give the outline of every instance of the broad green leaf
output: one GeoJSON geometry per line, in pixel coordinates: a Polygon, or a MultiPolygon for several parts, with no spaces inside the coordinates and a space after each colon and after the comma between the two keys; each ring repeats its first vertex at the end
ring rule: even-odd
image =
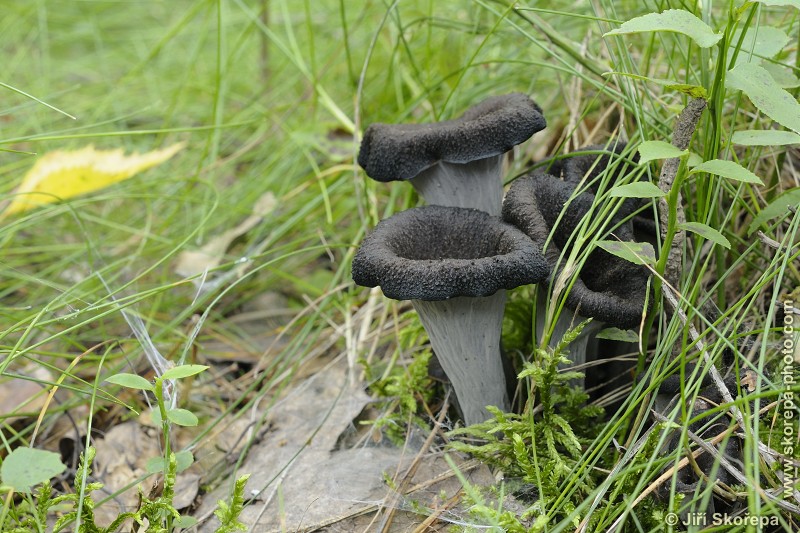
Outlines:
{"type": "Polygon", "coordinates": [[[771,219],[780,216],[790,217],[794,216],[787,207],[791,206],[795,207],[800,206],[800,186],[786,191],[780,195],[767,205],[753,220],[748,227],[748,236],[752,235],[759,227],[771,219]]]}
{"type": "MultiPolygon", "coordinates": [[[[179,452],[175,453],[177,473],[179,473],[190,467],[194,461],[194,456],[189,450],[184,450],[179,452]]],[[[152,457],[146,461],[146,470],[150,473],[157,473],[163,471],[164,465],[164,457],[152,457]]]]}
{"type": "Polygon", "coordinates": [[[794,73],[792,69],[775,63],[766,62],[762,64],[764,69],[768,71],[778,85],[783,89],[794,88],[800,86],[800,79],[794,73]]]}
{"type": "Polygon", "coordinates": [[[619,241],[597,241],[598,246],[611,254],[638,265],[652,265],[656,262],[654,249],[650,243],[646,243],[619,241]]]}
{"type": "Polygon", "coordinates": [[[692,168],[703,163],[703,159],[700,155],[693,152],[690,152],[689,156],[687,160],[687,167],[692,168]]]}
{"type": "Polygon", "coordinates": [[[689,173],[692,174],[703,172],[742,182],[763,185],[761,179],[749,170],[734,162],[726,160],[714,159],[705,162],[693,168],[689,173]]]}
{"type": "Polygon", "coordinates": [[[654,198],[663,196],[666,194],[657,186],[651,182],[641,181],[613,187],[609,192],[610,197],[637,198],[654,198]]]}
{"type": "Polygon", "coordinates": [[[728,72],[727,79],[730,88],[740,90],[745,93],[755,106],[766,115],[780,124],[800,134],[800,105],[792,95],[781,87],[763,67],[749,63],[738,65],[728,72]]]}
{"type": "Polygon", "coordinates": [[[189,410],[177,408],[167,410],[167,416],[170,421],[181,426],[198,426],[199,421],[196,415],[189,410]]]}
{"type": "Polygon", "coordinates": [[[157,405],[154,405],[152,409],[149,411],[151,420],[154,425],[159,426],[163,423],[160,410],[157,405]]]}
{"type": "Polygon", "coordinates": [[[687,222],[679,224],[679,228],[699,235],[710,241],[711,241],[727,249],[730,249],[731,245],[727,238],[722,235],[719,231],[705,224],[694,222],[687,222]]]}
{"type": "Polygon", "coordinates": [[[48,153],[39,158],[25,176],[15,192],[12,202],[0,216],[4,217],[11,214],[21,212],[46,204],[99,190],[129,178],[145,170],[160,164],[173,156],[184,147],[181,142],[163,149],[140,154],[124,155],[122,149],[110,150],[97,150],[91,145],[80,150],[72,151],[56,151],[48,153]]]}
{"type": "Polygon", "coordinates": [[[800,9],[800,0],[753,0],[763,4],[767,6],[787,6],[797,8],[795,9],[800,9]]]}
{"type": "Polygon", "coordinates": [[[17,492],[30,493],[34,485],[47,481],[60,474],[67,468],[61,461],[59,454],[48,451],[24,447],[20,447],[13,450],[3,461],[0,471],[0,479],[4,485],[12,486],[17,492]]]}
{"type": "MultiPolygon", "coordinates": [[[[749,27],[747,32],[744,37],[741,48],[737,57],[736,63],[757,62],[759,61],[756,56],[772,58],[784,49],[790,40],[789,36],[782,30],[778,28],[763,25],[756,27],[749,27]],[[750,56],[751,50],[754,57],[751,62],[750,56]]],[[[739,28],[734,34],[730,44],[731,46],[729,53],[733,53],[733,48],[738,45],[742,30],[739,28]]]]}
{"type": "Polygon", "coordinates": [[[614,327],[610,327],[602,330],[595,335],[596,338],[624,342],[628,342],[635,343],[639,341],[639,336],[635,331],[629,330],[624,330],[614,327]]]}
{"type": "Polygon", "coordinates": [[[638,147],[638,151],[640,155],[639,163],[645,163],[654,160],[682,157],[690,153],[686,150],[681,150],[668,142],[656,140],[642,142],[638,147]]]}
{"type": "Polygon", "coordinates": [[[105,381],[128,388],[141,390],[154,391],[154,386],[151,382],[139,375],[127,373],[122,373],[110,376],[105,381]]]}
{"type": "Polygon", "coordinates": [[[186,530],[199,523],[198,519],[192,516],[188,515],[182,515],[174,521],[174,526],[182,530],[186,530]]]}
{"type": "Polygon", "coordinates": [[[202,365],[181,365],[169,369],[162,374],[161,378],[165,380],[171,379],[171,380],[183,378],[198,374],[209,368],[208,366],[202,365]]]}
{"type": "Polygon", "coordinates": [[[603,36],[659,31],[674,32],[683,34],[694,40],[699,47],[706,48],[713,46],[722,38],[722,34],[717,34],[704,22],[691,13],[684,10],[671,9],[660,13],[652,13],[632,19],[624,23],[617,29],[608,32],[603,36]]]}
{"type": "Polygon", "coordinates": [[[782,146],[794,144],[800,144],[800,134],[788,131],[770,130],[746,130],[734,132],[731,141],[735,144],[747,146],[782,146]]]}

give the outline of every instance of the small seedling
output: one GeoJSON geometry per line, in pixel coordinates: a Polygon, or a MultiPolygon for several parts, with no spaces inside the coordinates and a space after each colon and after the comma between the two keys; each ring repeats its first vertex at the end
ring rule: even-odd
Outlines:
{"type": "MultiPolygon", "coordinates": [[[[107,378],[107,382],[120,385],[127,388],[146,391],[153,393],[157,402],[158,410],[153,410],[153,421],[161,425],[164,444],[163,471],[168,470],[171,453],[172,455],[169,435],[171,423],[182,426],[192,427],[198,425],[198,418],[189,410],[178,408],[169,408],[165,402],[164,393],[165,381],[181,379],[193,376],[204,371],[210,367],[203,365],[179,365],[168,370],[151,382],[137,374],[123,373],[113,375],[107,378]]],[[[181,461],[183,466],[186,458],[185,454],[181,461]]],[[[148,463],[148,471],[153,468],[148,463]]]]}

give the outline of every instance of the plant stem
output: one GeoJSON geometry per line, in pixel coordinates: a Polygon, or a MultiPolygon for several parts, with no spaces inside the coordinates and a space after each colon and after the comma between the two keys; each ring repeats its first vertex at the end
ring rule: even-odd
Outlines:
{"type": "MultiPolygon", "coordinates": [[[[656,268],[657,274],[653,280],[655,306],[649,316],[644,331],[643,346],[647,346],[647,333],[651,329],[659,308],[663,280],[679,290],[682,267],[682,248],[685,238],[685,233],[677,228],[684,218],[680,192],[684,180],[687,156],[668,159],[664,162],[659,178],[658,186],[667,195],[658,202],[660,232],[662,245],[656,268]]],[[[700,118],[707,104],[704,98],[692,98],[679,116],[673,131],[672,144],[681,150],[688,148],[700,118]]]]}
{"type": "Polygon", "coordinates": [[[163,474],[166,476],[169,466],[169,462],[171,453],[169,419],[168,421],[167,412],[164,400],[163,389],[163,380],[160,378],[156,378],[155,383],[155,394],[161,417],[162,433],[164,437],[164,467],[163,474]]]}

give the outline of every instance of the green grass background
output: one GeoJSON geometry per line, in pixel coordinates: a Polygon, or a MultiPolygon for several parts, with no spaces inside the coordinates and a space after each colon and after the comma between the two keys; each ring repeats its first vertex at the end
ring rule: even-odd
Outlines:
{"type": "MultiPolygon", "coordinates": [[[[602,34],[633,16],[670,7],[690,9],[716,29],[726,26],[730,5],[696,7],[679,2],[519,2],[483,0],[424,1],[266,0],[82,1],[4,0],[0,19],[1,81],[17,90],[0,87],[0,91],[0,198],[9,196],[39,153],[86,146],[142,152],[183,140],[188,146],[169,162],[101,192],[5,219],[0,224],[0,371],[12,377],[30,360],[61,375],[77,355],[89,352],[65,377],[63,386],[74,393],[68,403],[52,406],[43,423],[96,396],[96,410],[110,401],[96,392],[92,372],[102,376],[140,361],[141,349],[119,309],[124,308],[142,320],[147,332],[165,356],[178,362],[192,360],[191,342],[217,336],[252,347],[257,342],[228,319],[260,294],[279,290],[297,318],[288,330],[288,344],[253,389],[270,397],[280,392],[282,370],[296,368],[332,330],[330,324],[346,324],[368,296],[349,282],[349,262],[355,245],[377,220],[417,202],[406,185],[373,184],[354,163],[361,131],[371,122],[421,122],[452,118],[486,96],[514,91],[529,93],[543,108],[550,128],[519,149],[508,175],[519,175],[533,160],[618,134],[634,142],[669,139],[674,118],[687,99],[659,85],[607,74],[613,70],[704,86],[716,97],[698,129],[694,149],[707,158],[734,158],[764,178],[767,187],[756,188],[714,178],[688,186],[685,197],[686,218],[719,228],[733,245],[732,249],[710,248],[699,238],[691,236],[683,287],[686,307],[716,359],[736,335],[753,335],[760,343],[751,365],[765,376],[775,337],[769,335],[778,296],[798,287],[797,250],[770,248],[745,232],[748,223],[779,191],[798,185],[796,174],[782,175],[774,169],[788,157],[783,149],[735,149],[727,143],[733,129],[770,126],[739,93],[724,90],[724,70],[716,69],[715,49],[699,49],[680,34],[653,34],[603,39],[602,34]],[[246,277],[229,276],[217,290],[202,292],[173,271],[177,255],[238,224],[267,190],[279,199],[274,213],[237,241],[211,279],[233,271],[245,257],[246,277]],[[722,309],[723,318],[705,322],[693,313],[710,297],[722,309]],[[24,91],[71,115],[74,120],[17,92],[24,91]]],[[[639,407],[647,392],[641,384],[584,457],[575,479],[586,479],[616,433],[624,427],[632,442],[646,427],[639,407]]],[[[769,24],[781,27],[793,39],[773,61],[797,73],[798,10],[752,6],[742,22],[750,27],[769,24]]],[[[667,375],[672,351],[696,355],[696,346],[679,319],[657,325],[650,375],[667,375]]],[[[599,524],[609,524],[624,511],[622,486],[634,497],[648,486],[662,465],[653,458],[622,474],[599,524]]],[[[763,227],[770,240],[797,243],[796,220],[763,227]]],[[[6,450],[26,444],[32,428],[17,430],[6,424],[0,432],[6,450]]],[[[751,480],[763,474],[752,432],[769,432],[769,421],[748,433],[751,480]]],[[[567,529],[582,512],[557,501],[551,515],[570,516],[553,530],[567,529]]],[[[767,376],[756,393],[762,407],[777,398],[776,386],[767,376]]],[[[778,512],[754,495],[747,501],[752,513],[778,512]]],[[[691,380],[686,395],[698,394],[697,380],[691,380]]],[[[565,486],[565,494],[578,494],[574,484],[565,486]]],[[[381,317],[392,320],[392,306],[381,317]]]]}

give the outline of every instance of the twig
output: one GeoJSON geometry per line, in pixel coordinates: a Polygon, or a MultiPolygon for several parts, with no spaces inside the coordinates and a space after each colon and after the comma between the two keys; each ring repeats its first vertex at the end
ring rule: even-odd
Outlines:
{"type": "Polygon", "coordinates": [[[689,322],[685,312],[681,309],[677,298],[673,293],[669,285],[663,285],[663,294],[674,310],[683,324],[687,329],[691,339],[695,344],[709,370],[709,374],[712,380],[725,403],[730,404],[730,409],[740,427],[746,428],[743,415],[735,404],[730,392],[724,383],[722,378],[712,361],[705,348],[705,345],[693,324],[689,322]]]}
{"type": "MultiPolygon", "coordinates": [[[[681,150],[687,149],[703,111],[708,103],[702,98],[692,98],[679,116],[673,132],[672,145],[681,150]]],[[[681,251],[685,240],[685,231],[676,229],[669,249],[664,276],[668,283],[678,287],[682,265],[681,251]]],[[[680,168],[681,158],[672,158],[666,160],[663,165],[659,177],[658,187],[666,194],[670,193],[680,168]]],[[[659,200],[659,214],[660,232],[662,241],[666,242],[669,226],[669,215],[670,207],[665,196],[659,200]]],[[[676,219],[673,223],[678,224],[685,222],[680,192],[676,192],[675,199],[676,219]]]]}
{"type": "MultiPolygon", "coordinates": [[[[777,506],[794,514],[800,514],[800,507],[791,503],[768,492],[759,486],[754,484],[721,453],[713,446],[725,439],[714,438],[712,441],[707,441],[693,432],[687,429],[687,436],[701,448],[691,455],[693,459],[704,453],[708,453],[718,459],[720,466],[730,473],[737,481],[751,490],[756,492],[765,499],[769,500],[777,506]]],[[[665,422],[669,421],[664,416],[654,411],[652,411],[653,416],[660,421],[665,422]]],[[[730,434],[733,427],[721,433],[726,434],[730,434]]]]}
{"type": "MultiPolygon", "coordinates": [[[[649,495],[657,489],[660,485],[686,466],[690,463],[689,458],[685,457],[662,474],[631,502],[625,506],[630,511],[649,495]]],[[[737,426],[733,426],[720,433],[708,442],[709,445],[716,445],[733,432],[737,426]]],[[[616,531],[621,524],[622,520],[627,516],[627,512],[621,515],[608,529],[609,532],[616,531]]],[[[690,453],[694,459],[706,451],[700,448],[690,453]]],[[[588,517],[584,520],[588,523],[588,517]]],[[[650,412],[655,413],[655,411],[650,412]]]]}

